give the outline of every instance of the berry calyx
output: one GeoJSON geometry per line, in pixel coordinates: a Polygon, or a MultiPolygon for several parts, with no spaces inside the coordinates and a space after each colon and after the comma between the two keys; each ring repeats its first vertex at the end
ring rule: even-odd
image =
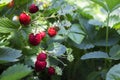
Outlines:
{"type": "Polygon", "coordinates": [[[31,4],[29,8],[29,12],[31,13],[35,13],[39,10],[38,6],[34,5],[36,4],[31,4]]]}
{"type": "Polygon", "coordinates": [[[41,52],[37,57],[37,60],[40,61],[45,61],[47,58],[47,54],[45,52],[41,52]]]}
{"type": "Polygon", "coordinates": [[[54,75],[55,74],[55,70],[53,66],[52,68],[51,65],[48,69],[48,74],[50,75],[54,75]]]}
{"type": "Polygon", "coordinates": [[[35,63],[35,70],[37,71],[41,71],[45,69],[47,64],[47,62],[45,61],[38,61],[38,59],[35,63]]]}
{"type": "Polygon", "coordinates": [[[19,19],[20,23],[24,25],[26,25],[30,24],[31,19],[30,16],[26,13],[24,12],[20,14],[19,19]]]}
{"type": "Polygon", "coordinates": [[[55,27],[49,27],[48,30],[48,34],[50,37],[54,37],[57,33],[57,31],[55,27]]]}
{"type": "Polygon", "coordinates": [[[29,43],[35,46],[36,46],[40,43],[42,38],[41,39],[41,34],[40,33],[38,34],[31,33],[29,36],[29,43]]]}

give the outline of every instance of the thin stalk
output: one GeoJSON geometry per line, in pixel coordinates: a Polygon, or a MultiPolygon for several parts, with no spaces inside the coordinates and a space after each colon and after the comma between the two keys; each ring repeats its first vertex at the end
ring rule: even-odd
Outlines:
{"type": "MultiPolygon", "coordinates": [[[[107,19],[106,32],[106,53],[108,53],[108,44],[109,34],[109,23],[110,13],[108,13],[107,19]]],[[[109,59],[106,59],[105,62],[105,68],[107,68],[111,65],[108,65],[111,63],[109,59]]],[[[110,54],[108,54],[108,55],[109,55],[110,54]]]]}
{"type": "Polygon", "coordinates": [[[106,32],[106,52],[108,52],[108,44],[109,32],[109,21],[110,13],[108,13],[107,21],[106,32]]]}

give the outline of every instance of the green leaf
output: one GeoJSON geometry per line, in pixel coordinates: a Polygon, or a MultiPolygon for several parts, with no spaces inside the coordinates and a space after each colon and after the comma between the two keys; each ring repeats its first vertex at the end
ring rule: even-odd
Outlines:
{"type": "Polygon", "coordinates": [[[79,44],[73,44],[72,42],[73,45],[80,49],[89,49],[94,47],[95,45],[92,43],[95,41],[93,41],[95,37],[97,30],[96,32],[95,26],[89,24],[87,19],[80,18],[79,21],[79,22],[81,25],[82,26],[83,26],[85,33],[87,37],[85,37],[83,41],[79,44]]]}
{"type": "Polygon", "coordinates": [[[104,0],[90,0],[98,4],[102,7],[107,11],[108,11],[108,8],[104,0]]]}
{"type": "Polygon", "coordinates": [[[96,32],[96,27],[92,25],[91,26],[88,22],[88,19],[85,19],[80,17],[79,20],[80,25],[83,26],[84,29],[83,29],[86,35],[87,36],[89,36],[85,38],[89,38],[87,39],[91,42],[94,42],[92,41],[95,36],[97,31],[96,32]]]}
{"type": "Polygon", "coordinates": [[[0,21],[0,33],[9,33],[15,31],[17,31],[15,30],[19,27],[17,25],[12,22],[12,21],[7,18],[1,18],[0,21]]]}
{"type": "Polygon", "coordinates": [[[117,32],[120,36],[120,30],[117,30],[117,32]]]}
{"type": "Polygon", "coordinates": [[[105,36],[106,32],[106,28],[104,27],[105,28],[101,28],[97,33],[94,40],[94,44],[97,46],[107,46],[105,45],[110,46],[111,46],[117,43],[118,42],[119,42],[120,35],[119,37],[119,34],[116,32],[117,31],[111,28],[109,28],[109,33],[108,40],[108,44],[106,44],[106,34],[105,36]],[[102,34],[101,35],[101,33],[102,33],[102,34]]]}
{"type": "Polygon", "coordinates": [[[10,67],[5,71],[2,73],[1,78],[0,80],[20,80],[31,73],[33,71],[25,65],[21,64],[16,64],[18,65],[14,65],[10,67]]]}
{"type": "Polygon", "coordinates": [[[118,65],[114,65],[108,72],[106,78],[106,80],[120,80],[120,64],[116,64],[118,65]]]}
{"type": "MultiPolygon", "coordinates": [[[[77,13],[80,13],[81,16],[86,19],[93,19],[93,16],[89,13],[86,11],[80,10],[82,9],[77,9],[77,13]]],[[[76,17],[75,18],[76,20],[76,17]]]]}
{"type": "Polygon", "coordinates": [[[16,50],[11,48],[5,47],[1,48],[0,49],[0,65],[2,63],[13,62],[18,61],[18,59],[16,59],[22,55],[20,50],[16,50]]]}
{"type": "Polygon", "coordinates": [[[81,28],[82,27],[78,24],[73,24],[71,28],[70,29],[70,33],[69,31],[68,37],[76,43],[79,44],[82,42],[85,36],[85,34],[81,28]]]}
{"type": "MultiPolygon", "coordinates": [[[[86,49],[84,50],[88,49],[93,48],[96,46],[91,42],[90,41],[90,40],[85,38],[80,44],[77,44],[73,42],[69,44],[71,44],[76,47],[80,49],[86,49]]],[[[68,41],[71,42],[71,41],[72,40],[68,41]]]]}
{"type": "MultiPolygon", "coordinates": [[[[109,26],[115,28],[116,30],[116,27],[119,27],[117,26],[119,22],[120,24],[120,16],[118,15],[112,15],[109,17],[109,26]]],[[[106,19],[105,23],[107,26],[107,21],[108,19],[106,19]]],[[[117,12],[116,11],[116,13],[117,13],[117,12]]]]}
{"type": "Polygon", "coordinates": [[[120,0],[91,0],[94,2],[98,4],[104,8],[107,12],[111,12],[120,7],[120,0]]]}
{"type": "Polygon", "coordinates": [[[120,29],[120,22],[118,23],[117,23],[112,27],[117,30],[120,29]]]}
{"type": "Polygon", "coordinates": [[[99,71],[94,71],[89,74],[87,78],[87,80],[101,80],[101,78],[105,80],[106,75],[107,71],[108,70],[104,69],[99,71]]]}
{"type": "Polygon", "coordinates": [[[0,46],[5,46],[9,44],[9,42],[7,41],[3,42],[0,42],[0,46]]]}
{"type": "MultiPolygon", "coordinates": [[[[95,26],[89,24],[87,19],[86,19],[79,17],[78,17],[80,25],[80,30],[81,28],[82,32],[85,32],[80,35],[85,34],[84,36],[86,36],[82,41],[81,43],[77,43],[77,40],[75,44],[75,41],[73,42],[74,41],[69,39],[69,44],[70,44],[80,49],[89,49],[94,47],[95,45],[92,43],[95,41],[93,41],[97,31],[96,32],[95,26]]],[[[76,29],[75,31],[77,31],[76,29]]],[[[78,30],[79,30],[79,29],[78,28],[78,30]]],[[[80,36],[79,35],[79,37],[80,37],[80,36]]],[[[76,36],[76,38],[77,38],[77,37],[76,36]]],[[[80,39],[79,40],[80,42],[80,39]]]]}
{"type": "Polygon", "coordinates": [[[59,43],[54,43],[49,45],[47,51],[48,49],[48,53],[55,54],[53,55],[60,56],[65,53],[66,49],[67,48],[63,45],[59,43]]]}
{"type": "Polygon", "coordinates": [[[9,41],[5,39],[10,39],[8,38],[9,36],[4,34],[0,34],[0,46],[5,46],[9,44],[9,41]]]}
{"type": "Polygon", "coordinates": [[[73,12],[74,10],[75,12],[76,8],[70,5],[65,5],[67,6],[64,5],[62,6],[61,7],[61,8],[58,12],[59,16],[60,15],[72,14],[73,12]]]}
{"type": "Polygon", "coordinates": [[[19,6],[23,5],[23,6],[27,4],[29,4],[34,0],[28,0],[30,1],[26,0],[14,0],[15,4],[15,5],[19,6]]]}
{"type": "Polygon", "coordinates": [[[110,11],[111,12],[120,7],[120,0],[105,0],[110,11]]]}
{"type": "Polygon", "coordinates": [[[4,3],[2,4],[0,4],[0,11],[7,5],[4,3]]]}
{"type": "Polygon", "coordinates": [[[71,22],[67,20],[64,20],[60,22],[59,24],[60,28],[61,26],[62,28],[71,26],[71,22]]]}
{"type": "Polygon", "coordinates": [[[87,59],[100,58],[109,58],[108,54],[104,52],[98,51],[93,52],[87,53],[80,58],[83,60],[87,59]]]}
{"type": "Polygon", "coordinates": [[[81,44],[78,45],[76,44],[77,47],[81,49],[87,49],[94,48],[95,47],[93,43],[86,39],[84,40],[83,40],[81,44]]]}
{"type": "Polygon", "coordinates": [[[73,33],[69,33],[69,38],[73,40],[75,43],[80,44],[84,38],[84,35],[73,33]]]}
{"type": "Polygon", "coordinates": [[[78,33],[81,34],[85,34],[80,25],[78,24],[72,24],[71,29],[70,27],[70,32],[78,33]]]}
{"type": "Polygon", "coordinates": [[[89,19],[89,24],[97,26],[103,26],[103,22],[99,22],[101,21],[95,19],[91,19],[90,21],[89,19]]]}
{"type": "Polygon", "coordinates": [[[108,54],[112,57],[110,58],[116,60],[120,59],[120,45],[116,45],[114,46],[110,49],[110,53],[108,54]]]}
{"type": "Polygon", "coordinates": [[[18,26],[9,19],[7,18],[1,18],[0,21],[0,26],[10,28],[18,28],[18,26]]]}
{"type": "Polygon", "coordinates": [[[8,28],[2,27],[0,25],[0,33],[8,33],[16,31],[15,30],[15,29],[8,28]]]}

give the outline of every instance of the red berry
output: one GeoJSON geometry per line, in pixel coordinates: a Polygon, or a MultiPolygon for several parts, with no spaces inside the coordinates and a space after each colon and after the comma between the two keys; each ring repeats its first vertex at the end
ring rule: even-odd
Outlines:
{"type": "Polygon", "coordinates": [[[45,69],[47,64],[46,61],[36,61],[35,64],[35,69],[36,71],[40,71],[45,69]]]}
{"type": "Polygon", "coordinates": [[[32,32],[29,36],[29,40],[30,44],[31,44],[35,46],[36,46],[40,43],[42,38],[41,39],[41,34],[35,34],[35,36],[32,32]]]}
{"type": "Polygon", "coordinates": [[[30,23],[31,19],[29,15],[23,12],[23,13],[20,14],[19,19],[20,23],[24,25],[28,25],[30,23]]]}
{"type": "Polygon", "coordinates": [[[31,4],[29,8],[29,12],[31,13],[35,13],[39,10],[38,6],[34,5],[36,4],[31,4]]]}
{"type": "Polygon", "coordinates": [[[46,33],[44,32],[40,32],[42,39],[46,36],[46,33]]]}
{"type": "Polygon", "coordinates": [[[41,52],[37,57],[37,60],[41,61],[45,61],[47,58],[47,54],[45,52],[41,52]]]}
{"type": "Polygon", "coordinates": [[[57,31],[55,27],[50,27],[48,30],[48,34],[50,37],[54,37],[57,33],[57,31]]]}
{"type": "Polygon", "coordinates": [[[49,67],[48,70],[48,74],[50,75],[54,75],[55,74],[55,70],[54,67],[49,67]]]}

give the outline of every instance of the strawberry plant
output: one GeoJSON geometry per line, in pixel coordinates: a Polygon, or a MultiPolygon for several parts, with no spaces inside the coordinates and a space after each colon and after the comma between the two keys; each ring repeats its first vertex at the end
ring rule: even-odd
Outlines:
{"type": "Polygon", "coordinates": [[[120,72],[119,68],[120,50],[119,52],[120,46],[120,26],[120,17],[119,13],[120,9],[120,0],[75,0],[77,1],[71,0],[1,0],[0,3],[0,66],[0,80],[120,80],[120,75],[119,77],[120,72]]]}

